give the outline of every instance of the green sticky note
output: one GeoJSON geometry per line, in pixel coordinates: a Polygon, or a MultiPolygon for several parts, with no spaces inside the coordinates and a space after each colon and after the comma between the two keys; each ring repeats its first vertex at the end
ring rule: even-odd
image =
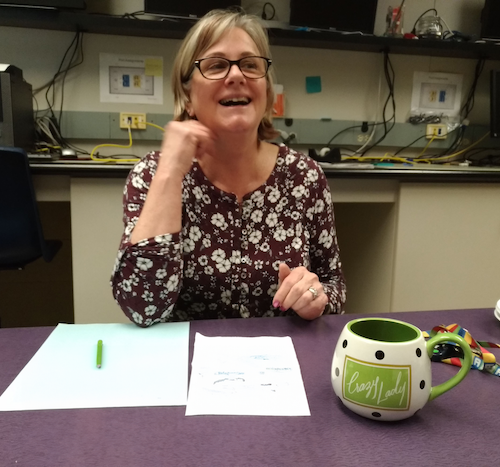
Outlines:
{"type": "Polygon", "coordinates": [[[319,76],[313,76],[309,77],[306,77],[306,89],[307,93],[317,93],[321,92],[322,88],[321,83],[321,77],[319,76]]]}

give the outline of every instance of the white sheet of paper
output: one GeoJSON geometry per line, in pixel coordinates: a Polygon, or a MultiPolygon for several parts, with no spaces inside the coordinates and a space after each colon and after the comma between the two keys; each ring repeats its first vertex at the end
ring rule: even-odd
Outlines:
{"type": "Polygon", "coordinates": [[[186,404],[188,371],[189,323],[165,323],[146,328],[140,328],[133,324],[85,324],[77,325],[59,324],[40,348],[0,398],[0,411],[110,407],[177,406],[186,404]],[[103,342],[102,366],[99,370],[96,365],[97,343],[100,338],[103,342]]]}
{"type": "Polygon", "coordinates": [[[291,337],[206,337],[196,332],[186,415],[218,414],[229,415],[309,416],[310,412],[299,365],[291,337]]]}

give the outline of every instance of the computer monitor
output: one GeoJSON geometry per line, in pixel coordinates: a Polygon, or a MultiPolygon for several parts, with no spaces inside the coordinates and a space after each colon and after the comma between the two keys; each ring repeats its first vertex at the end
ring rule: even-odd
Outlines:
{"type": "Polygon", "coordinates": [[[490,137],[495,138],[500,138],[500,71],[496,70],[491,70],[490,75],[490,137]]]}
{"type": "Polygon", "coordinates": [[[34,148],[35,138],[35,132],[33,108],[32,93],[32,86],[23,79],[22,70],[12,65],[4,65],[0,64],[0,146],[21,148],[31,152],[34,148]]]}
{"type": "Polygon", "coordinates": [[[144,0],[144,9],[145,13],[162,15],[179,18],[200,18],[208,12],[214,9],[223,9],[235,6],[241,6],[241,0],[181,0],[177,1],[167,0],[144,0]]]}
{"type": "Polygon", "coordinates": [[[290,0],[290,25],[294,26],[351,32],[357,31],[367,34],[373,34],[377,5],[377,0],[290,0]]]}
{"type": "Polygon", "coordinates": [[[500,25],[499,21],[500,15],[500,0],[485,0],[484,7],[482,11],[481,20],[481,38],[486,39],[500,39],[500,25]]]}
{"type": "Polygon", "coordinates": [[[34,8],[66,9],[83,9],[86,7],[85,0],[0,0],[0,5],[18,6],[34,8]]]}

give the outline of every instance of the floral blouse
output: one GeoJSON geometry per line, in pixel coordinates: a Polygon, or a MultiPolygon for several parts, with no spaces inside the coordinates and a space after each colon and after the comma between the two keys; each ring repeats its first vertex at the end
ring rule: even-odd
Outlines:
{"type": "Polygon", "coordinates": [[[305,155],[280,145],[276,164],[269,178],[261,187],[246,195],[240,204],[235,195],[218,189],[207,179],[196,160],[183,180],[183,209],[182,230],[177,233],[168,233],[143,240],[132,246],[130,236],[140,214],[160,157],[158,152],[150,153],[134,166],[129,175],[124,190],[124,219],[125,228],[111,280],[114,297],[127,316],[138,325],[144,327],[159,322],[214,318],[253,317],[266,317],[294,314],[293,310],[281,311],[273,307],[272,302],[278,287],[278,270],[280,262],[286,262],[290,268],[303,266],[318,275],[329,301],[324,313],[341,313],[345,299],[345,287],[335,230],[332,200],[326,177],[317,163],[305,155]]]}

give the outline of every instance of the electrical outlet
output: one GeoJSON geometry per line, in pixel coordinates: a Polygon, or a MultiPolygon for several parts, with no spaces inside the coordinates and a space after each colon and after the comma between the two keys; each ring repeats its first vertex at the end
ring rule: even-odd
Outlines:
{"type": "Polygon", "coordinates": [[[426,138],[429,139],[446,139],[447,137],[448,130],[447,129],[447,125],[445,124],[428,124],[426,128],[426,138]]]}
{"type": "Polygon", "coordinates": [[[146,130],[146,113],[140,113],[120,112],[120,128],[127,129],[129,128],[133,130],[146,130]]]}

